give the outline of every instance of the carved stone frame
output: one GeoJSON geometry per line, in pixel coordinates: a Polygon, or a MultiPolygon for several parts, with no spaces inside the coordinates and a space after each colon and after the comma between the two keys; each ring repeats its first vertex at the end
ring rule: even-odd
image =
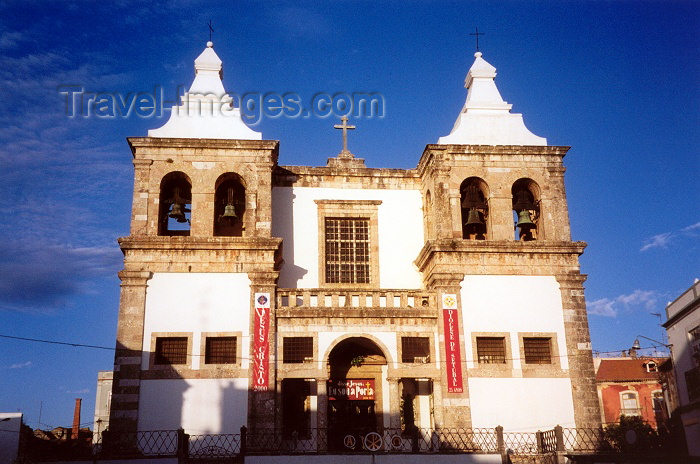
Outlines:
{"type": "Polygon", "coordinates": [[[511,337],[509,332],[471,332],[472,353],[473,357],[472,362],[473,367],[468,368],[468,375],[472,377],[513,377],[513,355],[511,341],[511,337]],[[484,364],[478,362],[477,339],[483,337],[497,337],[504,338],[504,343],[505,363],[501,364],[484,364]]]}
{"type": "Polygon", "coordinates": [[[314,200],[318,208],[318,237],[319,287],[332,288],[379,288],[379,271],[378,206],[383,202],[380,200],[314,200]],[[326,217],[341,218],[360,218],[369,220],[370,250],[370,283],[326,283],[325,222],[326,217]]]}
{"type": "Polygon", "coordinates": [[[555,332],[518,332],[518,342],[521,368],[523,377],[567,377],[568,375],[561,369],[561,357],[558,344],[558,334],[555,332]],[[551,364],[525,364],[524,338],[532,338],[530,337],[541,338],[550,338],[550,348],[551,364]]]}

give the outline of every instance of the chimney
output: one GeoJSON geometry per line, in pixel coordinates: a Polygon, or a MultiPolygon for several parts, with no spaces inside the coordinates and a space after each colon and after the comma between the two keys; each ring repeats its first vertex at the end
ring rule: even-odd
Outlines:
{"type": "Polygon", "coordinates": [[[75,403],[73,422],[71,434],[71,440],[77,440],[79,436],[79,432],[81,413],[81,398],[76,398],[75,403]]]}

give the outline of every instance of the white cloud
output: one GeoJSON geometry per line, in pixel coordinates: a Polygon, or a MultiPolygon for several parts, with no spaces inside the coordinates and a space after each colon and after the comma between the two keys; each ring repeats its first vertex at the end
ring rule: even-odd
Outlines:
{"type": "Polygon", "coordinates": [[[30,361],[25,361],[27,362],[13,364],[8,368],[12,369],[18,369],[31,367],[33,363],[30,361]]]}
{"type": "Polygon", "coordinates": [[[591,314],[610,317],[614,317],[618,314],[614,306],[614,301],[607,298],[603,298],[591,302],[587,302],[588,313],[591,314]]]}
{"type": "Polygon", "coordinates": [[[654,291],[636,289],[632,293],[620,295],[612,299],[608,298],[604,298],[587,302],[587,309],[589,314],[597,315],[607,317],[616,317],[621,310],[631,311],[642,306],[646,310],[652,310],[657,304],[659,295],[654,291]]]}
{"type": "Polygon", "coordinates": [[[691,232],[700,229],[700,222],[696,222],[698,223],[693,224],[682,229],[680,230],[683,232],[691,232]]]}
{"type": "Polygon", "coordinates": [[[666,248],[671,239],[673,234],[669,232],[653,236],[645,240],[645,243],[639,251],[645,251],[652,248],[666,248]]]}
{"type": "Polygon", "coordinates": [[[677,231],[658,234],[646,239],[640,250],[642,252],[655,248],[667,248],[669,244],[683,237],[695,237],[699,235],[700,231],[700,222],[685,227],[677,231]]]}

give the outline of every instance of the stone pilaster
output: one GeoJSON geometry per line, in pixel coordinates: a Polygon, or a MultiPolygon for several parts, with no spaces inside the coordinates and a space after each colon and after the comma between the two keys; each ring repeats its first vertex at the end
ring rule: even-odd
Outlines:
{"type": "MultiPolygon", "coordinates": [[[[133,159],[134,169],[134,183],[132,209],[131,224],[131,235],[144,235],[149,233],[149,225],[148,214],[150,167],[154,161],[148,159],[133,159]]],[[[153,235],[158,232],[150,231],[153,235]]]]}
{"type": "Polygon", "coordinates": [[[328,442],[327,428],[328,426],[328,404],[327,385],[328,377],[318,377],[316,380],[317,406],[317,421],[318,447],[319,451],[326,451],[328,442]]]}
{"type": "Polygon", "coordinates": [[[561,290],[567,351],[572,389],[575,422],[577,427],[597,427],[601,426],[599,405],[597,393],[589,330],[583,284],[587,276],[576,273],[574,274],[560,274],[556,276],[561,290]]]}
{"type": "MultiPolygon", "coordinates": [[[[250,387],[248,402],[248,428],[252,431],[259,429],[271,430],[275,428],[277,403],[278,399],[276,371],[277,355],[275,348],[277,336],[276,309],[276,298],[275,294],[278,272],[250,272],[248,275],[251,281],[251,289],[250,302],[251,306],[250,345],[250,354],[254,353],[256,308],[255,293],[268,293],[270,297],[270,324],[268,336],[268,391],[255,391],[250,387]]],[[[254,379],[254,362],[250,362],[249,379],[254,379]]]]}
{"type": "Polygon", "coordinates": [[[114,371],[109,429],[113,432],[135,432],[137,429],[142,355],[143,351],[143,329],[146,297],[147,281],[152,277],[152,273],[141,271],[129,271],[123,270],[118,273],[121,280],[121,293],[114,366],[114,371]]]}
{"type": "Polygon", "coordinates": [[[389,411],[384,411],[389,413],[389,428],[394,429],[399,429],[401,425],[400,416],[401,412],[400,410],[399,379],[397,378],[389,377],[387,380],[389,384],[389,389],[388,393],[389,397],[389,411]]]}
{"type": "Polygon", "coordinates": [[[469,397],[467,371],[465,367],[465,341],[461,300],[461,288],[460,284],[463,278],[463,274],[444,274],[438,275],[432,274],[430,282],[430,289],[436,293],[439,316],[438,328],[440,357],[442,365],[440,381],[434,383],[434,390],[441,389],[435,395],[435,410],[441,409],[440,413],[435,413],[436,426],[447,427],[458,427],[471,428],[471,413],[469,397]],[[461,356],[461,361],[458,367],[462,377],[462,392],[449,392],[448,366],[449,360],[446,356],[446,343],[447,339],[442,302],[445,294],[456,296],[460,343],[459,348],[461,356]],[[438,424],[438,417],[442,419],[438,424]]]}

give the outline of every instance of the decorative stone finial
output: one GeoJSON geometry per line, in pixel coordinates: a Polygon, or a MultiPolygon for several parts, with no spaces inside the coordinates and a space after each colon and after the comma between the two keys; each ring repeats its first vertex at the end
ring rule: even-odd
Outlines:
{"type": "Polygon", "coordinates": [[[149,130],[148,135],[152,137],[179,138],[198,138],[262,140],[262,133],[251,130],[242,120],[240,108],[234,107],[232,97],[226,93],[222,81],[222,61],[213,49],[213,42],[209,40],[204,51],[194,60],[195,70],[195,78],[188,92],[183,96],[181,105],[172,107],[170,118],[165,125],[157,129],[149,130]]]}
{"type": "Polygon", "coordinates": [[[512,106],[503,100],[495,84],[496,68],[484,60],[481,51],[474,53],[475,59],[465,79],[465,86],[468,90],[465,104],[449,135],[439,138],[438,144],[493,145],[508,145],[541,146],[547,145],[546,139],[535,135],[526,128],[521,114],[514,114],[510,113],[512,106]]]}

